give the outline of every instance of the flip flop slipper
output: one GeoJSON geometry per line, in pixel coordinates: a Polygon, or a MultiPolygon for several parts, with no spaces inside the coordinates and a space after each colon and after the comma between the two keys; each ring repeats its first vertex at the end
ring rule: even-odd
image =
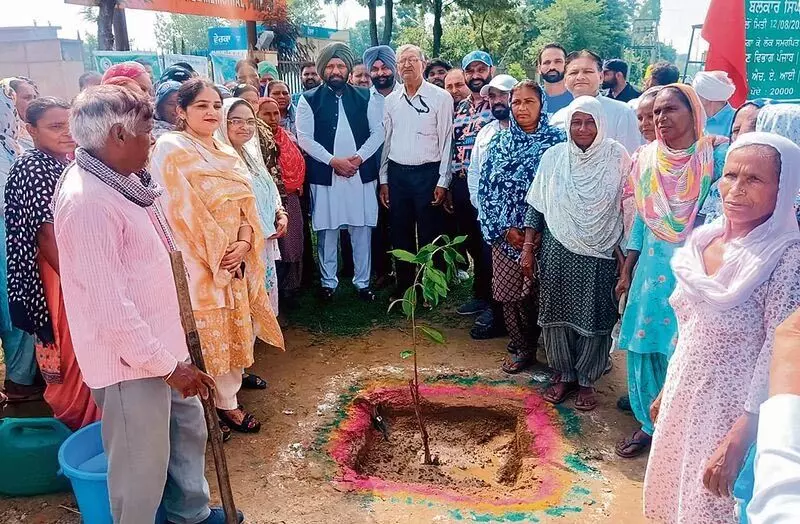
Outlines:
{"type": "Polygon", "coordinates": [[[534,363],[535,357],[528,356],[524,357],[519,357],[515,355],[510,355],[504,362],[501,367],[502,371],[508,374],[518,374],[534,363]]]}
{"type": "Polygon", "coordinates": [[[634,458],[639,456],[646,452],[649,449],[652,442],[652,437],[641,431],[637,431],[632,437],[627,438],[620,442],[615,447],[615,451],[617,455],[623,458],[634,458]],[[636,438],[634,437],[639,434],[643,435],[647,438],[636,438]],[[633,451],[624,451],[632,447],[633,447],[633,451]]]}
{"type": "Polygon", "coordinates": [[[575,409],[585,412],[593,411],[598,406],[595,396],[594,392],[589,395],[591,396],[582,396],[579,390],[576,398],[574,403],[575,409]],[[588,403],[587,400],[591,400],[588,403]]]}
{"type": "Polygon", "coordinates": [[[267,381],[258,376],[254,374],[248,373],[244,373],[242,380],[242,388],[246,389],[259,390],[265,390],[268,386],[267,381]]]}
{"type": "Polygon", "coordinates": [[[545,392],[542,398],[546,401],[552,404],[557,405],[563,403],[566,399],[575,394],[579,391],[579,386],[575,383],[567,383],[567,386],[560,397],[557,397],[549,393],[556,391],[555,390],[555,386],[550,386],[545,392]]]}

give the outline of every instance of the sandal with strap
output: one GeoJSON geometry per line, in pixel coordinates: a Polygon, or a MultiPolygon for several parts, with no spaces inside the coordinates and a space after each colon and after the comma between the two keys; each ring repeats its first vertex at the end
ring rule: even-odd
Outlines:
{"type": "Polygon", "coordinates": [[[251,414],[243,411],[244,415],[242,422],[238,424],[233,421],[224,410],[218,409],[217,412],[220,419],[223,422],[233,430],[242,433],[256,433],[260,431],[261,427],[261,423],[251,414]]]}
{"type": "Polygon", "coordinates": [[[528,354],[517,353],[515,354],[509,354],[504,361],[502,365],[502,371],[508,374],[517,374],[529,367],[535,360],[535,356],[528,354]]]}
{"type": "Polygon", "coordinates": [[[617,455],[623,458],[635,458],[645,453],[650,447],[653,438],[642,430],[638,430],[631,436],[617,443],[615,447],[615,451],[617,455]]]}
{"type": "Polygon", "coordinates": [[[227,442],[232,436],[232,432],[229,426],[220,419],[218,423],[219,426],[223,442],[227,442]]]}
{"type": "Polygon", "coordinates": [[[580,387],[575,402],[575,409],[586,412],[594,410],[597,406],[597,402],[594,388],[580,387]]]}
{"type": "Polygon", "coordinates": [[[267,381],[262,378],[254,374],[248,373],[243,373],[242,378],[242,389],[263,390],[268,387],[267,381]]]}
{"type": "Polygon", "coordinates": [[[544,400],[552,404],[557,405],[562,403],[569,397],[578,391],[578,386],[577,382],[559,382],[556,384],[548,387],[542,397],[544,400]]]}

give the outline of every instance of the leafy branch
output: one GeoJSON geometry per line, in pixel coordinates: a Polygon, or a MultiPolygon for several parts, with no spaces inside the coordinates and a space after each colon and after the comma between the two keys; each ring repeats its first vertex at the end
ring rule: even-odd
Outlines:
{"type": "Polygon", "coordinates": [[[411,325],[412,341],[412,349],[401,352],[400,357],[406,359],[413,356],[413,380],[409,381],[411,396],[423,443],[425,465],[434,465],[438,463],[431,458],[428,436],[422,416],[419,391],[417,348],[418,331],[435,344],[445,344],[444,334],[432,327],[417,324],[416,313],[420,291],[426,304],[432,307],[439,304],[441,300],[445,299],[449,290],[448,283],[452,281],[456,270],[456,264],[466,262],[462,254],[455,248],[466,240],[467,236],[459,236],[451,240],[446,234],[438,237],[431,243],[422,247],[417,254],[395,248],[389,253],[399,261],[417,266],[413,283],[405,292],[402,298],[393,301],[388,308],[389,313],[398,303],[411,325]],[[437,259],[444,261],[444,272],[436,267],[437,259]],[[436,258],[440,253],[442,258],[436,258]]]}

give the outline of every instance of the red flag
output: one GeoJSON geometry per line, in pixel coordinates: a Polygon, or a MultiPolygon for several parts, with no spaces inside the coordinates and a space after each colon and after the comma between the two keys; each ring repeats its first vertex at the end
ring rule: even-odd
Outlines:
{"type": "Polygon", "coordinates": [[[710,44],[706,59],[705,70],[725,70],[736,85],[736,90],[733,96],[729,101],[734,107],[738,107],[746,101],[749,91],[747,77],[747,68],[745,58],[745,0],[712,0],[700,35],[710,44]]]}

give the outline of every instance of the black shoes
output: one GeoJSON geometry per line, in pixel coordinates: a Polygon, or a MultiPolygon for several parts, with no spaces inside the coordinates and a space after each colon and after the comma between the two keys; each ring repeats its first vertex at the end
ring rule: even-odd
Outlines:
{"type": "Polygon", "coordinates": [[[376,296],[374,292],[368,287],[367,288],[359,289],[358,292],[358,298],[363,301],[368,302],[373,302],[376,300],[376,296]]]}

